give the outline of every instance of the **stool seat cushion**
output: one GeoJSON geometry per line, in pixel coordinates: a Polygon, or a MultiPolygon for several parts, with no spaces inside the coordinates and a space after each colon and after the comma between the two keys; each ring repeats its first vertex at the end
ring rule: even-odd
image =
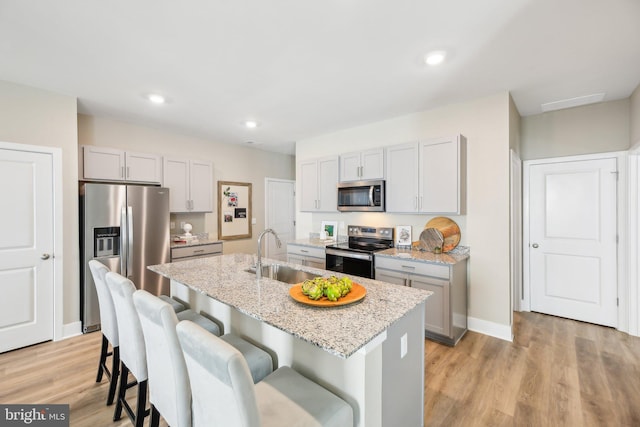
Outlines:
{"type": "Polygon", "coordinates": [[[178,321],[187,320],[191,321],[197,324],[209,332],[217,336],[221,334],[219,326],[214,322],[206,317],[202,315],[197,313],[190,309],[187,309],[177,313],[176,314],[178,321]]]}
{"type": "Polygon", "coordinates": [[[268,375],[273,372],[273,362],[271,357],[267,352],[238,336],[234,334],[226,334],[221,337],[221,339],[239,350],[246,360],[254,383],[257,383],[262,380],[268,375]]]}
{"type": "Polygon", "coordinates": [[[165,302],[171,305],[173,309],[176,313],[178,313],[185,310],[187,308],[182,303],[166,295],[159,295],[159,298],[165,302]]]}
{"type": "Polygon", "coordinates": [[[314,382],[308,379],[289,367],[282,366],[255,386],[256,398],[261,420],[261,426],[265,427],[290,426],[312,426],[341,427],[353,425],[353,415],[352,408],[346,402],[314,382]]]}

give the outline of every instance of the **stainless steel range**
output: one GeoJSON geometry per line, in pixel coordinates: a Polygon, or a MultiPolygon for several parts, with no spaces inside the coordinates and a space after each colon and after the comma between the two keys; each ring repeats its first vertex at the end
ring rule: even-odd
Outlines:
{"type": "Polygon", "coordinates": [[[364,277],[373,279],[375,274],[374,255],[375,252],[385,250],[393,247],[394,237],[394,227],[373,227],[350,225],[348,227],[348,242],[340,243],[333,245],[328,245],[325,250],[326,262],[326,269],[332,271],[364,277]]]}

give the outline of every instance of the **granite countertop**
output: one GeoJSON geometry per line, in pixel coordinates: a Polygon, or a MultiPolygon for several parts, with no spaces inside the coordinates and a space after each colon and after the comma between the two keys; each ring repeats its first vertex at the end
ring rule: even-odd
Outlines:
{"type": "Polygon", "coordinates": [[[212,244],[219,243],[223,243],[222,241],[205,238],[199,238],[184,242],[176,242],[172,239],[170,244],[170,248],[186,247],[197,246],[212,244]]]}
{"type": "Polygon", "coordinates": [[[405,259],[409,259],[416,261],[443,264],[454,264],[466,260],[470,255],[469,247],[459,246],[449,252],[441,254],[436,254],[429,252],[412,249],[393,248],[374,253],[376,257],[381,257],[405,259]]]}
{"type": "Polygon", "coordinates": [[[311,247],[320,248],[324,249],[327,245],[335,244],[337,242],[334,240],[322,240],[318,238],[302,238],[287,242],[288,244],[311,247]]]}
{"type": "MultiPolygon", "coordinates": [[[[229,254],[221,256],[197,259],[147,267],[151,270],[232,307],[247,315],[310,343],[338,357],[347,358],[368,343],[411,310],[428,298],[431,292],[353,276],[348,277],[366,288],[367,294],[363,300],[350,305],[322,308],[308,306],[293,300],[289,295],[291,285],[267,278],[257,279],[254,273],[243,271],[253,265],[253,254],[229,254]]],[[[263,263],[278,263],[327,277],[336,273],[263,258],[263,263]]]]}

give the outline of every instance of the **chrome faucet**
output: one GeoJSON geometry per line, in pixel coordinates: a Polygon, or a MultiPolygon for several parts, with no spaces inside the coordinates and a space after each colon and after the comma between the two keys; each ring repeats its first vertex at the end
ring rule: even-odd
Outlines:
{"type": "Polygon", "coordinates": [[[276,244],[279,249],[282,243],[276,233],[273,229],[269,228],[260,233],[258,237],[257,244],[257,254],[256,271],[256,275],[259,280],[262,276],[262,263],[261,256],[262,258],[261,249],[261,242],[262,238],[265,234],[269,233],[273,234],[276,240],[276,244]]]}

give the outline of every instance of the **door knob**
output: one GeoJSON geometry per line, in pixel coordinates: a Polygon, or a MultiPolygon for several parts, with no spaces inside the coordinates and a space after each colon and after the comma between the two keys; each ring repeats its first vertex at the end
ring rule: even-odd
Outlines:
{"type": "Polygon", "coordinates": [[[50,254],[44,253],[43,255],[42,253],[41,259],[44,260],[48,260],[50,258],[50,254]]]}
{"type": "Polygon", "coordinates": [[[532,246],[533,248],[537,248],[540,246],[536,243],[533,243],[532,246]]]}

